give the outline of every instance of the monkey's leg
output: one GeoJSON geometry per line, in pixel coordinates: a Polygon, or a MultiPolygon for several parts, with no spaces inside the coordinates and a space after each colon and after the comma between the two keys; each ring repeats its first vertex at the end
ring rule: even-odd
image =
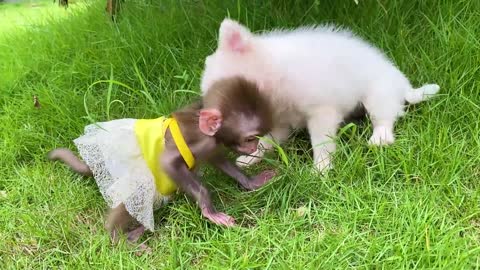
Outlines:
{"type": "Polygon", "coordinates": [[[200,170],[200,166],[195,166],[191,171],[196,175],[199,177],[202,177],[203,176],[203,172],[201,171],[200,170]]]}
{"type": "Polygon", "coordinates": [[[111,236],[112,242],[117,243],[118,241],[118,236],[120,232],[126,231],[128,227],[131,223],[135,221],[131,216],[126,209],[124,204],[122,203],[114,208],[110,210],[107,219],[105,226],[107,230],[111,236]]]}
{"type": "MultiPolygon", "coordinates": [[[[123,203],[115,208],[111,209],[107,218],[106,228],[110,233],[113,244],[118,242],[119,233],[127,231],[129,226],[133,223],[136,223],[136,220],[130,215],[126,209],[123,203]]],[[[128,244],[134,245],[138,241],[145,231],[145,226],[141,225],[127,232],[127,240],[128,244]]],[[[139,255],[144,252],[147,253],[151,253],[151,250],[146,244],[142,243],[137,247],[141,250],[136,254],[139,255]]]]}
{"type": "Polygon", "coordinates": [[[185,165],[183,161],[178,159],[178,157],[173,157],[174,161],[177,158],[178,162],[172,161],[172,157],[164,156],[162,162],[163,167],[166,171],[180,188],[182,190],[192,197],[198,204],[204,217],[216,224],[227,226],[233,226],[235,223],[234,219],[228,215],[224,213],[216,211],[213,205],[208,189],[203,186],[196,175],[189,170],[185,165]]]}
{"type": "MultiPolygon", "coordinates": [[[[242,167],[247,167],[251,165],[255,164],[261,161],[266,152],[271,150],[273,147],[273,145],[265,140],[261,140],[258,146],[256,151],[250,155],[244,155],[237,158],[236,162],[237,166],[242,167]]],[[[279,126],[273,128],[269,135],[265,136],[267,140],[271,140],[278,144],[280,144],[286,140],[290,134],[290,128],[287,126],[279,126]]]]}

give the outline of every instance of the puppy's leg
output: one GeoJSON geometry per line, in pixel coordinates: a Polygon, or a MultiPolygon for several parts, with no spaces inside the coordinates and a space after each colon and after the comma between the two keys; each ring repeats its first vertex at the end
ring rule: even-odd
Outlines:
{"type": "Polygon", "coordinates": [[[395,95],[397,91],[385,94],[385,91],[374,91],[364,100],[364,105],[372,121],[373,129],[373,134],[369,140],[369,144],[374,145],[386,145],[391,144],[395,141],[394,134],[394,124],[397,118],[403,115],[404,109],[403,100],[399,95],[395,95]]]}
{"type": "Polygon", "coordinates": [[[338,127],[342,120],[342,115],[333,108],[321,107],[312,111],[307,122],[308,132],[309,130],[313,151],[314,165],[320,172],[324,172],[332,167],[330,155],[335,151],[336,146],[334,140],[338,127]]]}
{"type": "Polygon", "coordinates": [[[369,144],[374,145],[385,145],[392,144],[395,140],[395,138],[393,132],[394,123],[395,119],[387,120],[383,119],[385,120],[372,120],[373,126],[373,133],[369,140],[369,144]]]}
{"type": "MultiPolygon", "coordinates": [[[[257,163],[261,161],[266,152],[272,149],[273,145],[265,140],[261,140],[258,145],[256,151],[250,155],[244,155],[237,158],[236,162],[237,166],[242,167],[246,167],[257,163]]],[[[290,128],[287,126],[277,126],[279,127],[274,127],[269,135],[265,136],[266,140],[271,140],[278,144],[280,144],[285,141],[288,137],[290,133],[290,128]]]]}

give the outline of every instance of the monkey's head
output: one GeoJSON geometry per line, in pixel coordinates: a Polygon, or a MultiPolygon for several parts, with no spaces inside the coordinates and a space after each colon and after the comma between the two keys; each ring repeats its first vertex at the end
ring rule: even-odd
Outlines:
{"type": "Polygon", "coordinates": [[[206,135],[215,137],[218,142],[242,154],[251,154],[256,151],[260,136],[267,134],[272,129],[272,111],[268,98],[261,94],[257,87],[254,83],[248,81],[241,77],[233,77],[215,82],[207,92],[203,98],[203,108],[199,113],[199,127],[201,132],[206,135]]]}

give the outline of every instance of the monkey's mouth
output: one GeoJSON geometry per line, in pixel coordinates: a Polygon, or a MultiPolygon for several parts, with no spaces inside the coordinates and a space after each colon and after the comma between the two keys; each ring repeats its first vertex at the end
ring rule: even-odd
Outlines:
{"type": "Polygon", "coordinates": [[[236,152],[243,155],[250,155],[254,153],[256,153],[254,152],[258,149],[254,148],[256,149],[248,149],[240,148],[236,148],[236,152]]]}

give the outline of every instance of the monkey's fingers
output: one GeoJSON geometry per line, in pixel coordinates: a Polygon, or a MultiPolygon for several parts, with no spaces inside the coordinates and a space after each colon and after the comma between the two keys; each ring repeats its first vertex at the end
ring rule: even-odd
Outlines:
{"type": "Polygon", "coordinates": [[[259,177],[265,180],[266,181],[267,181],[274,177],[275,175],[276,177],[276,171],[274,170],[266,170],[262,172],[256,177],[259,177]]]}
{"type": "Polygon", "coordinates": [[[119,233],[117,229],[115,227],[110,233],[110,237],[113,244],[117,244],[119,240],[119,235],[118,235],[119,233]]]}
{"type": "Polygon", "coordinates": [[[256,189],[261,187],[264,185],[275,176],[276,176],[276,171],[272,170],[265,170],[258,175],[253,178],[251,184],[252,182],[253,189],[256,189]]]}
{"type": "Polygon", "coordinates": [[[216,213],[214,217],[215,222],[219,225],[223,225],[229,227],[233,226],[235,225],[235,221],[233,217],[230,216],[223,213],[216,213]]]}
{"type": "Polygon", "coordinates": [[[235,225],[235,221],[234,218],[224,213],[220,212],[217,212],[213,213],[204,213],[203,215],[208,219],[214,223],[218,225],[222,225],[224,226],[231,227],[235,225]]]}

